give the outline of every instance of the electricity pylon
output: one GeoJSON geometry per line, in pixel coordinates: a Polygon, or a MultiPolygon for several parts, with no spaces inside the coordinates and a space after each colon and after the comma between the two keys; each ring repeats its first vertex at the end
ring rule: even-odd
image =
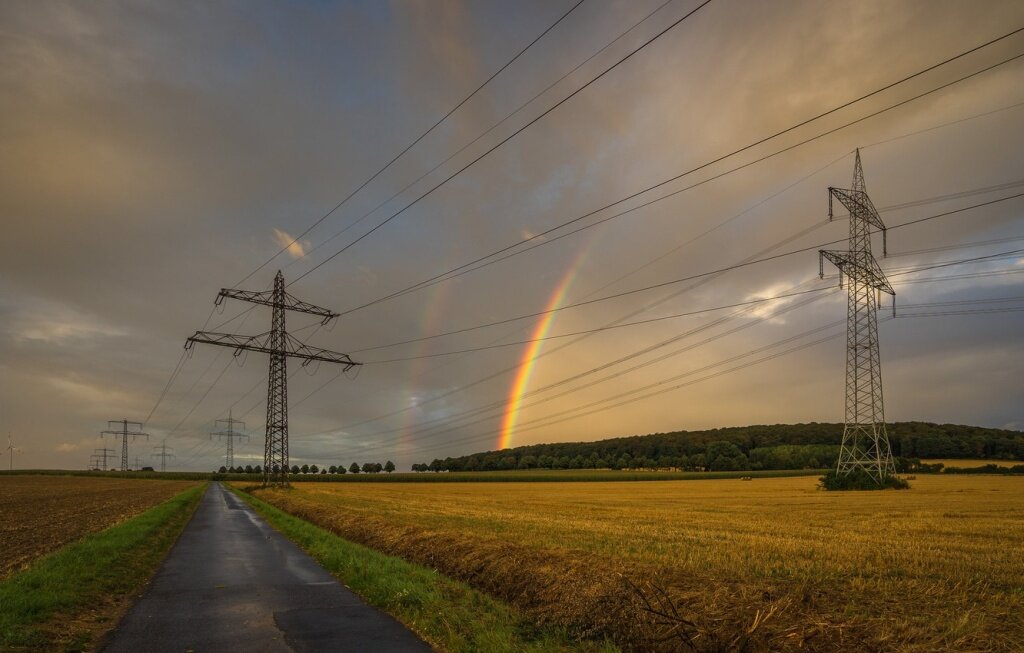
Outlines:
{"type": "Polygon", "coordinates": [[[361,364],[353,361],[348,355],[308,346],[296,339],[286,331],[286,311],[294,311],[320,316],[324,325],[339,315],[331,311],[299,300],[286,292],[284,279],[280,269],[275,276],[273,290],[260,292],[231,289],[221,289],[214,304],[219,305],[226,297],[272,307],[271,330],[254,337],[222,333],[198,332],[187,340],[185,348],[190,350],[196,342],[235,348],[235,357],[247,350],[270,354],[269,369],[264,467],[264,484],[287,485],[289,460],[288,445],[287,384],[287,361],[289,357],[302,359],[303,367],[316,360],[345,365],[344,371],[361,364]]]}
{"type": "Polygon", "coordinates": [[[230,468],[234,466],[233,461],[234,440],[237,438],[245,438],[248,442],[249,436],[239,431],[234,430],[236,425],[240,425],[243,430],[245,427],[245,423],[241,421],[233,419],[231,411],[229,409],[229,418],[216,420],[214,425],[225,424],[222,430],[211,432],[211,437],[218,436],[226,440],[225,467],[230,468]]]}
{"type": "Polygon", "coordinates": [[[160,468],[160,472],[166,472],[166,459],[177,457],[172,453],[170,453],[164,440],[159,447],[154,447],[154,451],[159,450],[159,453],[154,453],[150,455],[153,457],[161,459],[160,468]]]}
{"type": "Polygon", "coordinates": [[[149,438],[148,434],[141,432],[142,424],[138,422],[135,422],[124,419],[118,420],[108,421],[108,430],[101,431],[100,436],[110,435],[116,438],[120,437],[122,441],[121,456],[121,471],[128,471],[128,437],[131,436],[133,441],[139,437],[149,438]],[[114,430],[116,425],[122,427],[118,430],[114,430]],[[134,429],[136,428],[140,430],[129,430],[129,428],[134,429]]]}
{"type": "Polygon", "coordinates": [[[867,193],[858,149],[856,153],[852,189],[829,188],[829,218],[832,219],[833,198],[838,199],[849,212],[849,249],[845,251],[820,250],[819,262],[820,274],[824,275],[823,263],[826,258],[839,269],[840,288],[846,278],[848,285],[848,307],[845,417],[844,431],[837,467],[837,474],[846,475],[856,469],[863,469],[879,484],[895,470],[885,425],[878,334],[877,310],[882,292],[892,295],[895,308],[895,293],[872,253],[871,244],[872,227],[883,234],[883,256],[886,252],[886,228],[867,193]]]}
{"type": "Polygon", "coordinates": [[[108,454],[113,454],[115,450],[107,448],[103,448],[99,449],[94,449],[94,456],[99,464],[100,460],[101,462],[100,470],[104,471],[108,471],[108,454]]]}

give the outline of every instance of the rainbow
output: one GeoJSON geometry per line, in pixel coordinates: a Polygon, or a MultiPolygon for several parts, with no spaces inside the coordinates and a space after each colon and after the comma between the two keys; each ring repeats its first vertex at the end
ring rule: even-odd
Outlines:
{"type": "Polygon", "coordinates": [[[548,299],[543,314],[533,328],[530,339],[520,359],[517,372],[510,389],[497,447],[498,450],[509,448],[517,423],[523,399],[536,366],[536,361],[543,346],[543,338],[547,335],[556,315],[555,311],[562,303],[578,272],[588,248],[584,247],[569,268],[548,299]]]}

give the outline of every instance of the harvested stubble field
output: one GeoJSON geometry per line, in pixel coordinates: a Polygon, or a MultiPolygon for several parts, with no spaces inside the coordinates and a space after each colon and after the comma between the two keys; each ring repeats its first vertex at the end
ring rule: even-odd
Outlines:
{"type": "Polygon", "coordinates": [[[909,491],[825,493],[809,478],[613,483],[345,484],[296,483],[294,490],[253,490],[255,495],[293,514],[370,547],[436,568],[516,606],[540,622],[565,626],[582,637],[609,637],[628,650],[709,650],[1024,651],[1024,478],[921,476],[909,491]]]}
{"type": "Polygon", "coordinates": [[[34,560],[84,536],[104,529],[123,521],[196,485],[196,481],[164,480],[141,480],[117,478],[58,476],[29,476],[14,475],[0,477],[0,579],[29,564],[34,560]]]}

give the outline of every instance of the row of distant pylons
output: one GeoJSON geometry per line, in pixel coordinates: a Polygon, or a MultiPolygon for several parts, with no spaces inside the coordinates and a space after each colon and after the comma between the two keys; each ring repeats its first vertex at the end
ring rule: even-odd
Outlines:
{"type": "MultiPolygon", "coordinates": [[[[846,284],[848,301],[845,416],[843,436],[837,466],[840,476],[861,469],[880,483],[895,470],[885,425],[877,315],[881,292],[895,297],[895,293],[872,252],[871,237],[873,232],[882,232],[884,254],[886,227],[867,193],[859,149],[856,153],[851,189],[829,188],[829,217],[831,221],[833,200],[838,200],[849,212],[849,237],[847,250],[821,250],[819,272],[824,275],[824,261],[828,260],[838,268],[840,288],[846,284]]],[[[252,337],[225,333],[197,332],[186,341],[186,350],[198,342],[234,348],[236,352],[253,351],[270,354],[263,475],[265,485],[287,485],[289,464],[287,397],[287,358],[301,359],[303,367],[314,361],[338,363],[348,368],[360,365],[345,354],[311,347],[300,342],[286,331],[286,312],[293,311],[321,316],[324,325],[339,316],[336,312],[300,301],[286,291],[283,275],[278,270],[272,290],[261,292],[222,288],[215,301],[218,306],[226,297],[272,307],[272,329],[262,336],[252,337]]],[[[125,420],[111,421],[102,434],[121,439],[121,470],[128,470],[128,441],[150,436],[142,432],[143,424],[125,420]]],[[[227,419],[216,421],[220,429],[210,434],[226,440],[225,466],[233,467],[234,440],[249,437],[235,427],[244,425],[229,414],[227,419]]],[[[113,449],[97,449],[90,464],[92,468],[107,469],[108,456],[113,449]]],[[[166,471],[166,460],[175,456],[163,443],[153,455],[160,458],[162,471],[166,471]]]]}

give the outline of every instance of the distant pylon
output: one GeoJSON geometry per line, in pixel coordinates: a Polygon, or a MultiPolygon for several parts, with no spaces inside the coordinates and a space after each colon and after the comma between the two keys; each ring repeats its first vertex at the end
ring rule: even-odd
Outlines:
{"type": "Polygon", "coordinates": [[[142,424],[138,422],[135,422],[124,419],[122,420],[108,421],[108,430],[101,431],[101,437],[105,435],[113,435],[115,438],[120,437],[122,441],[121,460],[120,471],[128,471],[128,436],[132,436],[133,441],[139,437],[149,438],[148,434],[141,432],[142,424]],[[120,426],[120,428],[115,430],[115,426],[120,426]],[[133,429],[137,428],[140,430],[129,430],[129,428],[133,429]]]}
{"type": "Polygon", "coordinates": [[[871,247],[872,227],[883,232],[883,254],[886,248],[886,228],[867,193],[859,150],[856,153],[852,189],[829,188],[829,218],[832,219],[833,198],[838,199],[849,212],[849,249],[845,251],[820,251],[819,272],[824,275],[823,261],[827,259],[839,268],[840,288],[846,278],[848,285],[848,306],[845,423],[837,467],[837,474],[844,475],[861,468],[880,483],[895,470],[885,424],[878,334],[877,311],[881,293],[885,292],[895,298],[895,293],[873,255],[871,247]]]}
{"type": "Polygon", "coordinates": [[[234,440],[237,438],[245,438],[248,442],[249,436],[240,431],[235,430],[235,425],[241,425],[241,429],[245,429],[245,423],[241,421],[233,419],[231,411],[229,409],[229,418],[216,420],[215,424],[223,424],[224,428],[218,431],[212,432],[211,436],[218,436],[226,440],[225,463],[225,467],[230,468],[234,467],[233,458],[234,440]]]}
{"type": "Polygon", "coordinates": [[[160,468],[160,472],[166,472],[166,462],[167,458],[175,458],[176,456],[172,453],[170,453],[166,445],[166,441],[164,440],[159,447],[154,447],[154,451],[159,451],[159,453],[153,453],[152,456],[161,459],[160,468]]]}
{"type": "Polygon", "coordinates": [[[114,453],[114,449],[104,448],[99,449],[94,449],[94,456],[99,465],[99,469],[103,471],[108,471],[108,455],[114,453]]]}

